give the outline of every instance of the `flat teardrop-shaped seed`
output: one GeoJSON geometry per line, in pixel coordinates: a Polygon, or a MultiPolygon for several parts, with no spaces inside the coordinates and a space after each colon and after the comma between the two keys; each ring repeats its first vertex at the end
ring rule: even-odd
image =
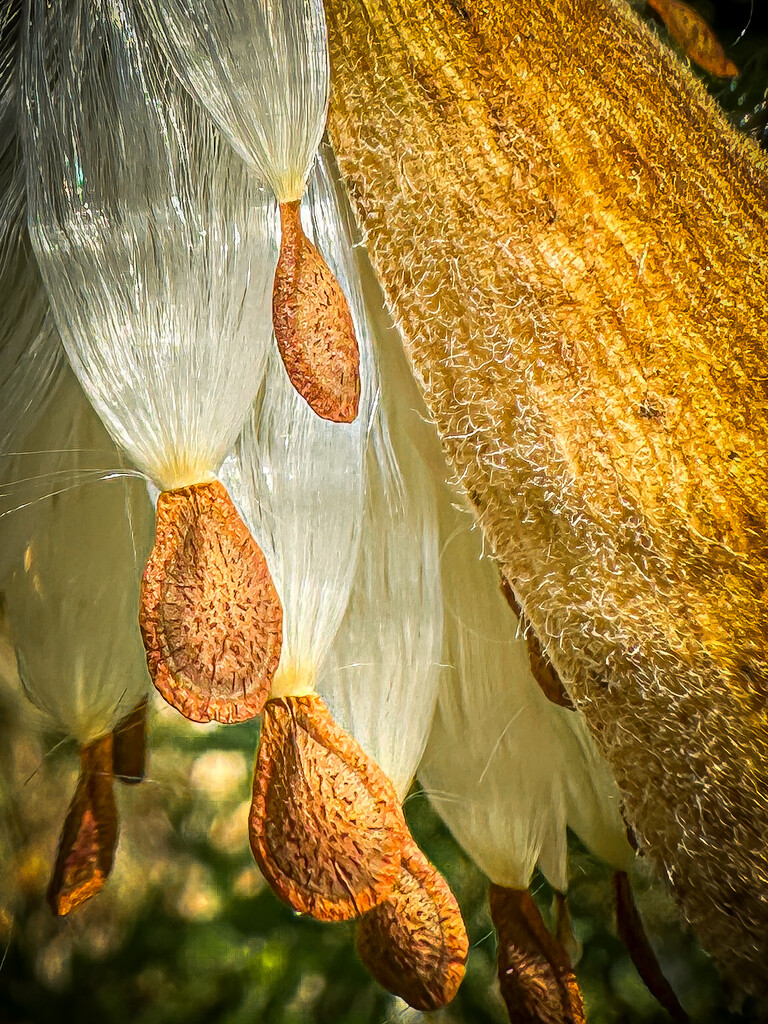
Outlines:
{"type": "Polygon", "coordinates": [[[276,339],[286,370],[294,387],[319,417],[337,422],[352,422],[357,415],[360,391],[358,346],[349,306],[338,282],[318,250],[305,235],[300,220],[299,201],[280,204],[282,239],[273,290],[273,320],[276,339]]]}
{"type": "Polygon", "coordinates": [[[501,990],[512,1024],[585,1024],[583,1003],[574,972],[566,951],[547,929],[535,902],[527,890],[516,890],[491,884],[490,891],[491,916],[498,935],[498,972],[501,990]]]}
{"type": "Polygon", "coordinates": [[[613,882],[618,934],[627,949],[640,976],[648,989],[673,1020],[681,1024],[685,1024],[689,1019],[663,972],[645,931],[642,920],[634,902],[629,876],[624,872],[618,871],[613,874],[613,882]]]}
{"type": "Polygon", "coordinates": [[[403,855],[400,875],[393,891],[385,901],[361,918],[357,925],[356,944],[358,955],[372,975],[384,988],[402,998],[417,1010],[430,1011],[444,1006],[453,999],[463,978],[468,951],[468,940],[459,907],[447,883],[427,859],[412,839],[403,855]]]}
{"type": "Polygon", "coordinates": [[[250,842],[257,864],[277,895],[297,911],[324,921],[340,921],[362,915],[384,900],[392,890],[399,874],[402,850],[409,836],[397,796],[388,778],[353,739],[335,723],[320,696],[272,698],[265,707],[255,771],[250,824],[250,842]]]}
{"type": "Polygon", "coordinates": [[[55,916],[64,916],[99,892],[103,887],[111,870],[118,833],[117,813],[113,790],[112,761],[112,735],[107,735],[82,747],[80,751],[80,773],[75,793],[69,806],[61,832],[53,871],[46,898],[55,916]]]}
{"type": "Polygon", "coordinates": [[[147,734],[147,722],[148,716],[147,701],[143,700],[136,708],[121,720],[113,731],[112,760],[114,778],[126,784],[132,784],[140,782],[144,779],[146,770],[147,734]]]}
{"type": "Polygon", "coordinates": [[[232,723],[250,719],[261,711],[279,661],[282,639],[282,608],[262,552],[250,534],[223,486],[216,481],[161,493],[157,507],[156,539],[142,579],[139,620],[153,683],[165,699],[191,721],[232,723]]]}
{"type": "Polygon", "coordinates": [[[727,56],[722,45],[713,30],[695,10],[682,0],[649,0],[650,6],[655,9],[664,22],[669,32],[691,61],[710,73],[718,77],[733,77],[738,74],[738,68],[727,56]]]}

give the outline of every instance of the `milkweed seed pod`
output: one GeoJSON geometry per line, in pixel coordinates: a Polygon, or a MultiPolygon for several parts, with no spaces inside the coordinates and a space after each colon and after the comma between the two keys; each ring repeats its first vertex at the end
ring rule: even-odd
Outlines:
{"type": "Polygon", "coordinates": [[[279,659],[282,611],[264,558],[215,474],[241,428],[262,378],[269,344],[269,287],[274,269],[273,204],[192,100],[161,69],[162,59],[137,41],[148,36],[121,0],[74,1],[53,6],[33,0],[24,66],[27,117],[25,136],[31,235],[56,322],[78,379],[115,441],[162,491],[157,507],[155,544],[142,579],[140,620],[151,676],[165,699],[194,721],[239,721],[260,711],[279,659]]]}
{"type": "Polygon", "coordinates": [[[328,129],[371,255],[451,462],[530,623],[613,768],[633,832],[672,886],[689,920],[739,991],[765,993],[768,987],[767,608],[765,409],[767,158],[730,129],[699,83],[622,4],[595,0],[380,2],[376,0],[328,0],[326,7],[335,84],[328,129]]]}
{"type": "MultiPolygon", "coordinates": [[[[118,765],[114,765],[113,735],[146,699],[149,682],[141,641],[134,625],[137,613],[139,569],[151,544],[152,509],[142,480],[122,476],[120,456],[72,374],[68,371],[32,437],[47,454],[39,460],[42,473],[59,491],[36,501],[24,551],[1,582],[24,691],[50,724],[77,740],[80,750],[80,777],[64,823],[47,898],[56,914],[66,914],[101,889],[109,873],[117,840],[117,812],[112,786],[113,776],[122,774],[119,750],[126,750],[126,736],[118,742],[118,765]],[[117,477],[93,483],[93,463],[98,460],[117,477]],[[67,478],[82,471],[82,480],[61,487],[58,470],[66,466],[67,478]]],[[[23,507],[0,521],[0,540],[6,520],[25,519],[27,510],[23,507]]]]}
{"type": "MultiPolygon", "coordinates": [[[[437,698],[442,642],[442,597],[439,573],[439,546],[436,490],[432,464],[445,468],[434,429],[427,421],[398,337],[383,308],[382,295],[363,250],[357,249],[357,274],[363,290],[368,330],[375,342],[381,381],[381,398],[373,420],[367,455],[366,509],[361,546],[347,610],[335,638],[324,670],[317,685],[335,720],[362,746],[393,782],[400,802],[405,798],[423,754],[437,698]]],[[[420,1010],[434,1010],[452,1000],[464,975],[468,944],[460,910],[447,884],[410,838],[402,854],[399,877],[389,897],[359,920],[356,947],[363,962],[380,983],[420,1010]]]]}
{"type": "Polygon", "coordinates": [[[282,239],[273,292],[274,329],[278,346],[291,382],[319,417],[349,423],[357,414],[359,395],[359,357],[353,322],[344,293],[317,248],[307,239],[301,224],[300,203],[326,120],[329,89],[329,63],[323,0],[138,0],[150,14],[166,44],[169,57],[190,90],[206,108],[237,151],[271,187],[280,205],[282,239]]]}
{"type": "Polygon", "coordinates": [[[263,873],[278,894],[296,910],[327,921],[353,917],[378,903],[393,888],[407,831],[393,787],[372,759],[333,721],[316,689],[327,652],[349,600],[363,525],[365,456],[375,383],[370,341],[357,290],[347,211],[340,208],[327,155],[318,166],[310,193],[312,232],[328,251],[337,275],[349,285],[361,340],[364,390],[360,416],[351,424],[331,424],[317,417],[290,385],[276,356],[271,360],[265,383],[240,440],[237,464],[227,468],[242,479],[232,483],[245,515],[268,554],[283,599],[285,631],[281,660],[265,710],[256,764],[250,826],[252,850],[263,873]]]}
{"type": "MultiPolygon", "coordinates": [[[[10,453],[36,413],[41,409],[52,388],[64,355],[53,327],[43,286],[30,244],[26,223],[25,171],[20,157],[18,131],[20,97],[19,92],[19,67],[21,0],[0,5],[0,295],[4,296],[0,309],[0,456],[10,453]]],[[[0,462],[0,480],[5,476],[0,462]]]]}

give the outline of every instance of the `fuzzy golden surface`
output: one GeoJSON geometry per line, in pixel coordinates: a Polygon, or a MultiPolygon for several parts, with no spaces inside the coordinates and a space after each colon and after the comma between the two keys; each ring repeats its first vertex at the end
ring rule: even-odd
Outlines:
{"type": "Polygon", "coordinates": [[[472,501],[523,610],[613,766],[637,840],[668,878],[693,925],[736,988],[764,994],[768,988],[768,653],[766,646],[768,439],[766,428],[768,176],[765,158],[730,129],[694,78],[624,6],[600,0],[328,0],[334,86],[330,126],[339,162],[371,254],[453,467],[472,501]]]}

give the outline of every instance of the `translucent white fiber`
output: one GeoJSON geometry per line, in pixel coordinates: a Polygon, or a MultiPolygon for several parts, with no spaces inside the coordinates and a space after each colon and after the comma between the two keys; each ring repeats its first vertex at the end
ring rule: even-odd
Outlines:
{"type": "Polygon", "coordinates": [[[401,800],[405,797],[421,760],[433,716],[439,679],[443,621],[436,494],[433,465],[442,463],[436,433],[426,419],[398,337],[384,311],[382,295],[364,250],[358,250],[358,263],[365,294],[368,329],[373,338],[381,376],[381,400],[374,420],[367,462],[366,512],[361,546],[349,606],[336,637],[318,687],[336,721],[352,735],[391,779],[401,800]]]}
{"type": "Polygon", "coordinates": [[[350,424],[335,424],[319,418],[292,387],[275,348],[269,364],[266,379],[238,445],[239,468],[226,461],[224,478],[268,561],[283,607],[283,643],[280,665],[273,684],[273,693],[311,693],[320,667],[346,607],[356,563],[363,519],[365,458],[375,384],[370,335],[357,276],[349,211],[329,149],[324,148],[314,171],[306,204],[305,231],[326,252],[329,264],[347,293],[360,345],[362,390],[359,416],[350,424]]]}
{"type": "MultiPolygon", "coordinates": [[[[48,303],[27,233],[25,172],[21,158],[18,135],[21,0],[6,0],[0,7],[0,297],[0,457],[13,450],[20,435],[48,397],[64,357],[49,311],[48,303]]],[[[4,474],[4,466],[0,462],[0,480],[4,474]]]]}
{"type": "Polygon", "coordinates": [[[280,203],[300,199],[324,128],[328,104],[330,72],[323,0],[139,0],[163,36],[171,61],[194,95],[205,106],[238,152],[268,181],[280,203]]]}
{"type": "MultiPolygon", "coordinates": [[[[0,543],[5,525],[26,532],[25,545],[0,581],[5,596],[7,617],[16,649],[20,679],[30,699],[55,726],[82,744],[109,732],[148,692],[149,678],[137,623],[139,578],[153,537],[153,514],[143,481],[122,476],[71,485],[0,521],[0,543]]],[[[54,485],[61,467],[86,473],[96,463],[118,465],[120,457],[73,375],[68,373],[57,389],[44,418],[40,420],[25,446],[39,445],[39,466],[54,485]]]]}
{"type": "Polygon", "coordinates": [[[30,29],[24,64],[25,133],[30,232],[57,324],[75,372],[114,439],[162,490],[210,480],[240,431],[261,380],[269,341],[271,288],[276,259],[274,202],[165,68],[166,61],[148,48],[151,36],[146,26],[136,23],[125,0],[72,0],[58,4],[30,0],[30,29]]]}
{"type": "Polygon", "coordinates": [[[419,776],[434,805],[456,838],[495,884],[518,889],[528,888],[536,864],[555,888],[565,892],[568,883],[566,826],[570,825],[593,851],[617,866],[625,867],[632,856],[619,810],[619,792],[606,763],[599,757],[580,714],[549,702],[531,673],[526,642],[518,630],[518,621],[501,593],[498,568],[483,552],[482,535],[471,514],[444,501],[442,513],[443,545],[441,564],[446,606],[446,668],[431,734],[419,776]]]}

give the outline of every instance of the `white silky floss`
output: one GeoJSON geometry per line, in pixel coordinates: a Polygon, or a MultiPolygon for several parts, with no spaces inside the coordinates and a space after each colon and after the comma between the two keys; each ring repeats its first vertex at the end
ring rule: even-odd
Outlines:
{"type": "Polygon", "coordinates": [[[397,333],[383,307],[383,297],[365,252],[358,249],[358,267],[366,304],[367,329],[373,339],[381,378],[381,399],[374,419],[367,459],[366,507],[362,542],[349,604],[318,687],[336,721],[353,736],[390,778],[402,802],[406,795],[424,751],[437,697],[443,624],[439,560],[439,544],[434,466],[445,468],[436,434],[427,419],[397,333]]]}
{"type": "Polygon", "coordinates": [[[227,458],[222,477],[268,561],[283,607],[283,643],[280,664],[272,685],[272,696],[313,693],[323,660],[347,606],[363,525],[365,455],[375,397],[376,375],[362,299],[357,280],[349,214],[329,149],[323,146],[311,181],[304,219],[305,230],[328,255],[328,261],[348,295],[360,344],[362,388],[359,415],[351,424],[335,424],[319,418],[290,385],[276,349],[269,363],[266,379],[238,445],[237,458],[227,458]]]}
{"type": "Polygon", "coordinates": [[[71,481],[78,473],[91,474],[95,465],[119,467],[120,457],[73,375],[67,371],[45,413],[25,441],[25,448],[38,447],[43,475],[55,490],[60,467],[66,467],[68,484],[59,492],[35,501],[31,518],[22,510],[9,516],[25,534],[25,547],[0,580],[6,600],[8,621],[17,656],[20,680],[30,700],[56,728],[75,738],[81,746],[110,732],[148,693],[149,681],[143,649],[136,625],[139,577],[154,534],[152,509],[142,480],[116,474],[113,479],[71,481]]]}
{"type": "MultiPolygon", "coordinates": [[[[8,0],[0,6],[0,294],[3,298],[0,308],[0,456],[5,456],[15,448],[18,440],[42,408],[56,381],[64,356],[51,319],[47,300],[27,232],[25,170],[20,156],[18,135],[19,107],[19,65],[21,1],[8,0]]],[[[0,481],[8,478],[4,459],[0,464],[0,481]]]]}
{"type": "Polygon", "coordinates": [[[113,438],[162,490],[210,481],[241,429],[263,376],[270,337],[270,291],[277,257],[275,202],[238,159],[202,111],[164,71],[164,60],[149,49],[147,26],[136,24],[125,0],[81,0],[51,5],[42,0],[30,0],[30,25],[23,68],[30,232],[57,324],[75,373],[113,438]]]}
{"type": "Polygon", "coordinates": [[[323,0],[136,0],[162,37],[171,62],[187,86],[209,113],[240,155],[267,181],[280,203],[301,199],[325,123],[330,89],[330,70],[323,0]]]}
{"type": "Polygon", "coordinates": [[[434,806],[460,844],[496,885],[527,890],[537,865],[555,889],[565,893],[568,883],[566,826],[570,826],[594,853],[617,869],[625,870],[633,858],[621,817],[619,791],[607,765],[595,749],[581,714],[548,701],[531,673],[526,641],[519,634],[518,621],[502,594],[497,566],[483,554],[482,535],[472,515],[452,505],[447,493],[442,516],[442,575],[446,604],[446,668],[432,731],[418,776],[434,806]]]}

